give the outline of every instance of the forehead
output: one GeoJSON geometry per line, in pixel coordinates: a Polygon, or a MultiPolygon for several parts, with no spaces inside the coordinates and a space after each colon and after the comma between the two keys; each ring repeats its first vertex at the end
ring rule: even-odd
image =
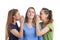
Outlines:
{"type": "Polygon", "coordinates": [[[18,10],[16,13],[16,15],[20,14],[18,10]]]}
{"type": "Polygon", "coordinates": [[[29,11],[34,11],[34,9],[30,8],[29,11]]]}
{"type": "Polygon", "coordinates": [[[46,10],[41,10],[41,12],[44,12],[46,10]]]}
{"type": "Polygon", "coordinates": [[[41,10],[40,13],[44,13],[45,10],[41,10]]]}

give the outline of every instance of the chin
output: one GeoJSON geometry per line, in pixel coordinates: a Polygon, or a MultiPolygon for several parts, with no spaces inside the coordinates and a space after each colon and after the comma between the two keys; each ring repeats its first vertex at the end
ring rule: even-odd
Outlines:
{"type": "Polygon", "coordinates": [[[35,17],[30,17],[32,19],[35,17]]]}
{"type": "Polygon", "coordinates": [[[15,19],[18,21],[20,19],[15,19]]]}
{"type": "Polygon", "coordinates": [[[44,19],[39,19],[42,20],[44,19]]]}
{"type": "Polygon", "coordinates": [[[33,19],[33,17],[30,17],[30,19],[33,19]]]}

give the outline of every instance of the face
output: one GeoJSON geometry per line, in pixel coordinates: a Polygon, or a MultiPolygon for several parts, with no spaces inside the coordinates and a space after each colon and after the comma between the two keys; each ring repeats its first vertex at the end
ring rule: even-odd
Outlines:
{"type": "Polygon", "coordinates": [[[33,19],[34,17],[35,12],[34,9],[29,9],[27,15],[27,16],[29,19],[33,19]]]}
{"type": "Polygon", "coordinates": [[[44,11],[46,10],[41,10],[40,14],[40,18],[42,21],[47,19],[48,15],[47,13],[46,15],[44,11]]]}
{"type": "Polygon", "coordinates": [[[14,19],[19,20],[20,18],[20,13],[19,12],[15,12],[17,13],[14,15],[14,19]]]}

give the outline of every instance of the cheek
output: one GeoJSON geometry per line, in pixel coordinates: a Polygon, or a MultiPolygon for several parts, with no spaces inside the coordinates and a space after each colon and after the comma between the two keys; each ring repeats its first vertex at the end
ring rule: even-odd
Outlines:
{"type": "Polygon", "coordinates": [[[46,16],[42,15],[40,16],[42,20],[46,18],[44,17],[46,16]]]}
{"type": "Polygon", "coordinates": [[[17,21],[20,17],[19,15],[16,15],[16,16],[17,21]]]}
{"type": "Polygon", "coordinates": [[[34,18],[34,14],[33,13],[29,16],[32,18],[34,18]]]}
{"type": "Polygon", "coordinates": [[[27,13],[27,17],[31,16],[30,15],[30,13],[27,13]]]}
{"type": "Polygon", "coordinates": [[[41,18],[43,18],[43,15],[41,15],[41,18]]]}
{"type": "Polygon", "coordinates": [[[32,15],[34,18],[34,13],[32,15]]]}

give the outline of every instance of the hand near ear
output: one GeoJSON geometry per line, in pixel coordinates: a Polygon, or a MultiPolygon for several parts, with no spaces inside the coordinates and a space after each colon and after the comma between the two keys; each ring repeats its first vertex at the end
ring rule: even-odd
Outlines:
{"type": "Polygon", "coordinates": [[[20,20],[21,25],[25,24],[24,23],[24,19],[25,19],[23,15],[22,17],[21,15],[20,20]]]}
{"type": "Polygon", "coordinates": [[[36,15],[36,19],[34,20],[36,20],[36,24],[40,22],[40,16],[38,15],[36,15]]]}
{"type": "Polygon", "coordinates": [[[20,33],[21,35],[19,36],[23,37],[23,28],[24,20],[24,16],[21,16],[20,19],[20,33]]]}

